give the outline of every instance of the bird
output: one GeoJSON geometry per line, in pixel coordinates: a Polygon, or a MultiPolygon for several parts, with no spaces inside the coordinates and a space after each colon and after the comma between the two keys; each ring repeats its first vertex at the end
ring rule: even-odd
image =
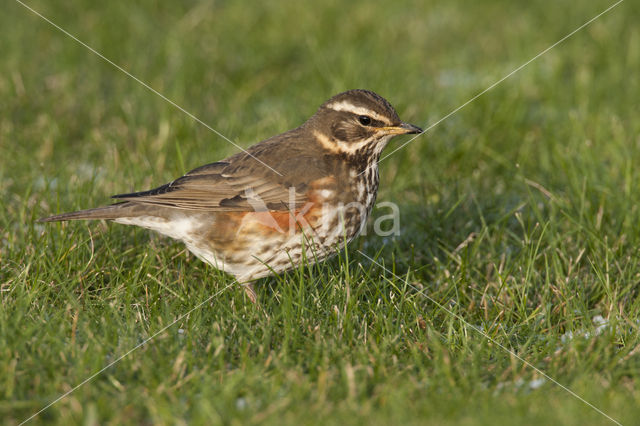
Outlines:
{"type": "Polygon", "coordinates": [[[114,195],[116,204],[44,217],[39,222],[51,222],[77,220],[108,220],[118,223],[143,227],[183,242],[196,257],[218,269],[234,276],[252,302],[258,303],[254,283],[259,278],[293,269],[304,260],[312,263],[325,259],[336,253],[362,231],[376,199],[379,182],[378,164],[382,151],[393,137],[406,134],[419,134],[423,132],[419,127],[402,121],[394,108],[386,99],[370,90],[354,89],[337,94],[322,104],[310,118],[298,127],[262,141],[228,158],[196,168],[169,183],[150,190],[114,195]]]}

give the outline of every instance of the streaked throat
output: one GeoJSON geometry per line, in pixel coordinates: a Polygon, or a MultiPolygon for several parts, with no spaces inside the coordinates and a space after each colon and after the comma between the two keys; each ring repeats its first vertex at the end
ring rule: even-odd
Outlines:
{"type": "Polygon", "coordinates": [[[380,136],[373,133],[371,136],[355,141],[344,141],[332,138],[317,130],[313,131],[314,136],[321,146],[326,150],[334,154],[340,154],[350,156],[373,155],[377,155],[378,157],[391,138],[391,135],[380,136]]]}

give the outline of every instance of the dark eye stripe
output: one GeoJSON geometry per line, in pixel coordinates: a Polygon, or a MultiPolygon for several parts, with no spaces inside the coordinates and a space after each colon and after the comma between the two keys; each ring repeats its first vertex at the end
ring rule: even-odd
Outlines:
{"type": "Polygon", "coordinates": [[[361,115],[358,117],[358,121],[364,126],[368,126],[371,125],[372,121],[371,117],[370,117],[366,115],[361,115]]]}
{"type": "MultiPolygon", "coordinates": [[[[367,116],[370,118],[371,122],[366,126],[371,127],[383,127],[388,125],[388,124],[380,120],[378,120],[370,116],[367,116]]],[[[350,114],[353,118],[355,121],[360,122],[359,119],[363,114],[359,114],[351,113],[350,114]]]]}

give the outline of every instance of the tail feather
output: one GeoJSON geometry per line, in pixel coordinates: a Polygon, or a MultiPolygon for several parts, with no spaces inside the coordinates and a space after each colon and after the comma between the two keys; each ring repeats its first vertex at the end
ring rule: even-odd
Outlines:
{"type": "Polygon", "coordinates": [[[38,222],[50,222],[76,220],[81,220],[116,219],[122,217],[126,217],[131,215],[131,203],[127,202],[121,202],[108,206],[89,209],[66,213],[56,215],[39,219],[38,222]]]}

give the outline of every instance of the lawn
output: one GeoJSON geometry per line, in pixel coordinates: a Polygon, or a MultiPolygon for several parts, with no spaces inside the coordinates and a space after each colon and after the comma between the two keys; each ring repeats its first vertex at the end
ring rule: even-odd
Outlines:
{"type": "MultiPolygon", "coordinates": [[[[375,208],[368,232],[330,261],[259,281],[257,292],[264,312],[252,305],[231,278],[199,261],[178,243],[141,229],[103,222],[37,224],[38,217],[110,203],[109,195],[154,187],[196,167],[238,152],[237,148],[18,3],[7,0],[0,15],[0,414],[3,424],[19,424],[67,392],[66,396],[30,420],[30,424],[452,424],[476,425],[515,424],[638,424],[640,419],[640,33],[639,3],[625,1],[381,162],[379,200],[400,206],[400,235],[383,237],[371,232],[374,219],[389,212],[375,208]]],[[[109,2],[28,0],[28,5],[242,147],[299,125],[327,98],[349,88],[368,88],[389,99],[404,120],[427,128],[613,4],[614,1],[446,1],[208,2],[109,2]]],[[[409,140],[405,137],[393,141],[387,153],[409,140]]]]}

